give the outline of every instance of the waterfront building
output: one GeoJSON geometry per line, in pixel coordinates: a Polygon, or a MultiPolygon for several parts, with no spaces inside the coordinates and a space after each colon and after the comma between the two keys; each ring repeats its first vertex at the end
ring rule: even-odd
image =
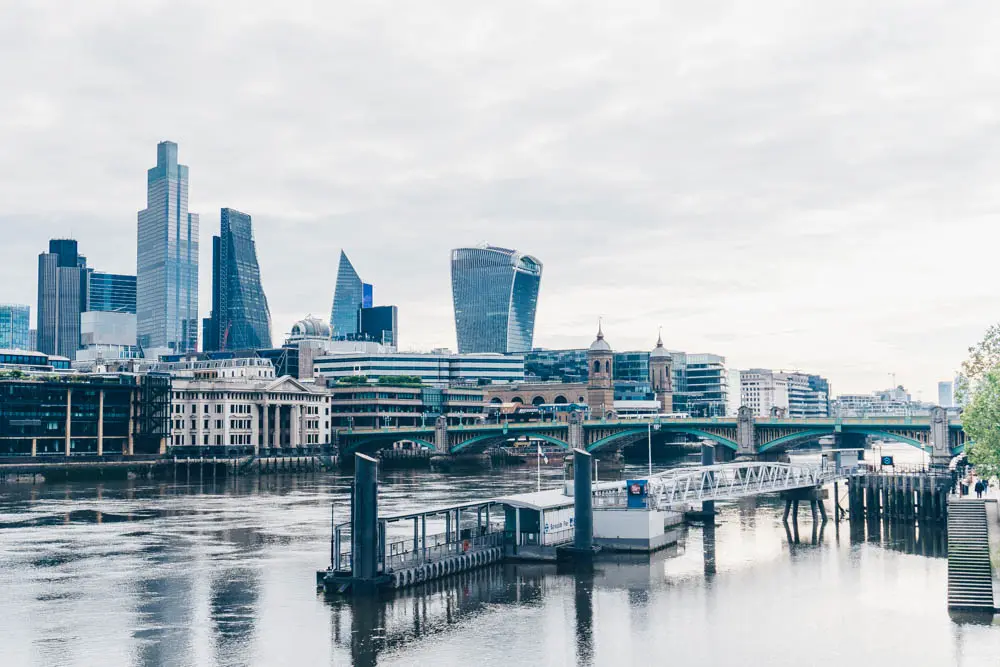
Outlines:
{"type": "Polygon", "coordinates": [[[73,358],[80,345],[80,314],[86,309],[88,276],[85,257],[79,255],[77,241],[70,239],[54,239],[49,242],[49,251],[39,255],[38,268],[37,347],[41,352],[73,358]]]}
{"type": "Polygon", "coordinates": [[[113,361],[142,358],[142,352],[136,343],[136,315],[128,312],[96,311],[89,311],[81,314],[81,348],[75,353],[75,360],[80,363],[93,365],[105,361],[113,361]]]}
{"type": "Polygon", "coordinates": [[[136,296],[137,330],[139,344],[146,350],[164,350],[175,353],[194,352],[198,347],[198,277],[199,255],[199,215],[188,211],[188,167],[178,163],[177,143],[165,141],[157,145],[157,164],[147,172],[147,208],[138,212],[138,230],[136,296]]]}
{"type": "Polygon", "coordinates": [[[213,236],[213,261],[212,310],[204,325],[204,351],[270,348],[272,343],[269,306],[262,285],[250,215],[225,207],[221,211],[220,236],[213,236]]]}
{"type": "Polygon", "coordinates": [[[524,353],[526,379],[533,381],[575,383],[586,381],[587,373],[587,348],[558,350],[536,349],[524,353]]]}
{"type": "Polygon", "coordinates": [[[821,418],[829,416],[829,380],[817,375],[792,372],[783,374],[787,383],[788,391],[788,416],[795,418],[821,418]]]}
{"type": "MultiPolygon", "coordinates": [[[[169,422],[170,398],[170,377],[161,375],[52,373],[50,368],[37,368],[34,359],[21,366],[17,378],[12,374],[0,374],[0,456],[43,457],[155,454],[164,452],[169,422]]],[[[11,356],[0,350],[0,363],[11,356]]]]}
{"type": "Polygon", "coordinates": [[[37,328],[30,328],[29,331],[29,341],[27,349],[33,351],[37,351],[37,328]]]}
{"type": "Polygon", "coordinates": [[[329,395],[326,389],[313,383],[301,382],[289,376],[277,377],[270,360],[262,358],[236,358],[232,359],[194,360],[159,362],[150,366],[151,370],[168,374],[173,378],[170,442],[172,449],[195,447],[203,451],[207,448],[218,448],[219,452],[259,453],[260,449],[278,448],[285,449],[329,445],[331,437],[329,395]]]}
{"type": "Polygon", "coordinates": [[[873,392],[869,394],[840,394],[833,403],[831,410],[833,416],[838,417],[900,416],[917,416],[928,415],[930,410],[929,406],[911,401],[910,396],[902,387],[873,392]]]}
{"type": "Polygon", "coordinates": [[[688,414],[694,417],[725,416],[728,397],[728,375],[725,365],[725,357],[713,354],[693,354],[670,350],[672,360],[673,382],[673,411],[688,414]]]}
{"type": "MultiPolygon", "coordinates": [[[[954,406],[954,384],[950,381],[938,382],[938,405],[947,408],[954,406]]],[[[0,335],[0,345],[2,345],[2,335],[0,335]]]]}
{"type": "Polygon", "coordinates": [[[336,383],[329,386],[331,419],[334,427],[351,428],[372,428],[433,425],[439,416],[444,416],[450,425],[470,425],[483,421],[485,408],[483,391],[475,388],[439,388],[420,385],[376,384],[350,384],[336,383]]]}
{"type": "Polygon", "coordinates": [[[739,410],[742,404],[742,384],[741,375],[742,371],[737,369],[727,369],[727,385],[728,387],[726,416],[738,416],[739,410]]]}
{"type": "Polygon", "coordinates": [[[451,251],[451,275],[455,321],[459,353],[524,353],[531,350],[542,268],[538,259],[514,250],[484,245],[479,247],[455,249],[451,251]]]}
{"type": "Polygon", "coordinates": [[[789,409],[789,394],[787,378],[781,373],[775,372],[769,369],[751,369],[740,372],[740,387],[741,405],[749,408],[755,417],[786,416],[789,409]]]}
{"type": "Polygon", "coordinates": [[[649,381],[649,366],[651,353],[648,351],[628,351],[626,352],[615,352],[613,362],[615,381],[649,381]]]}
{"type": "Polygon", "coordinates": [[[136,276],[90,271],[88,278],[88,285],[86,311],[94,311],[128,313],[136,314],[136,276]]]}
{"type": "Polygon", "coordinates": [[[367,341],[372,341],[384,345],[398,347],[398,310],[396,306],[380,306],[376,307],[362,307],[359,311],[359,339],[367,341]]]}
{"type": "Polygon", "coordinates": [[[333,338],[354,338],[358,333],[358,323],[359,313],[364,300],[364,284],[345,252],[341,250],[330,321],[333,338]]]}
{"type": "Polygon", "coordinates": [[[69,359],[55,355],[48,355],[42,352],[19,349],[0,349],[0,370],[15,370],[31,372],[52,373],[71,372],[71,364],[69,359]]]}
{"type": "Polygon", "coordinates": [[[362,299],[361,308],[371,308],[374,306],[373,291],[373,284],[362,282],[362,299]]]}
{"type": "Polygon", "coordinates": [[[480,384],[518,382],[524,379],[524,359],[518,355],[427,353],[396,353],[382,354],[360,353],[334,353],[314,359],[314,370],[317,375],[335,381],[342,378],[365,376],[370,380],[402,376],[417,377],[423,384],[442,387],[463,384],[480,384]]]}
{"type": "Polygon", "coordinates": [[[31,350],[30,331],[30,309],[28,305],[0,303],[0,348],[9,349],[31,350]]]}

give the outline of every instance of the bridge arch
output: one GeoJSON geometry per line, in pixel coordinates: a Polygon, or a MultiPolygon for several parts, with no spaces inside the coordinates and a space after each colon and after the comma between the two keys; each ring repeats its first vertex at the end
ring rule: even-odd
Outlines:
{"type": "Polygon", "coordinates": [[[560,405],[569,403],[566,397],[560,394],[555,397],[553,401],[553,404],[560,405]]]}
{"type": "Polygon", "coordinates": [[[539,406],[545,404],[545,398],[539,395],[537,395],[531,401],[532,405],[537,406],[539,406]]]}
{"type": "Polygon", "coordinates": [[[502,399],[498,397],[495,397],[490,400],[490,404],[501,404],[503,403],[502,399]]]}
{"type": "MultiPolygon", "coordinates": [[[[779,437],[762,445],[758,449],[759,454],[784,445],[786,449],[793,448],[810,439],[827,436],[834,436],[838,434],[832,429],[812,429],[779,437]]],[[[930,451],[930,445],[913,438],[897,433],[875,429],[853,428],[849,431],[841,432],[866,436],[873,436],[906,444],[926,451],[930,451]]]]}
{"type": "Polygon", "coordinates": [[[515,396],[511,399],[511,403],[515,403],[522,404],[524,403],[524,399],[519,396],[515,396]]]}
{"type": "Polygon", "coordinates": [[[348,446],[344,451],[351,454],[359,452],[363,453],[377,451],[390,447],[398,442],[410,441],[414,442],[423,447],[436,452],[438,450],[435,444],[425,439],[408,435],[404,438],[397,435],[386,434],[384,435],[376,435],[348,446]]]}
{"type": "Polygon", "coordinates": [[[474,437],[450,448],[450,453],[458,453],[464,450],[473,449],[486,442],[493,441],[502,441],[514,439],[518,437],[524,436],[541,440],[554,444],[564,449],[569,449],[568,443],[552,436],[540,433],[526,432],[516,432],[518,433],[498,434],[494,433],[486,434],[474,437]]]}
{"type": "MultiPolygon", "coordinates": [[[[661,426],[660,432],[678,433],[692,435],[710,440],[738,452],[738,444],[732,439],[716,434],[690,427],[681,427],[671,424],[661,426]]],[[[631,429],[611,434],[592,443],[586,447],[588,452],[593,452],[626,438],[633,438],[637,436],[648,436],[648,427],[631,429]]]]}

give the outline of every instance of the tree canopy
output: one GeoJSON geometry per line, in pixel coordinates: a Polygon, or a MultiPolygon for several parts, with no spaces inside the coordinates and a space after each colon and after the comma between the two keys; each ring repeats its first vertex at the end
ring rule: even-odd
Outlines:
{"type": "Polygon", "coordinates": [[[963,412],[962,417],[963,430],[972,442],[967,446],[967,454],[970,462],[974,465],[981,476],[988,477],[1000,474],[1000,368],[993,368],[980,377],[970,403],[963,412]]]}

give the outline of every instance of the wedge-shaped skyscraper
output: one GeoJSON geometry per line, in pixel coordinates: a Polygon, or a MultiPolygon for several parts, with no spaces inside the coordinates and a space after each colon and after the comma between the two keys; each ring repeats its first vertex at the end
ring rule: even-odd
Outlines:
{"type": "Polygon", "coordinates": [[[208,351],[270,348],[272,343],[269,307],[262,286],[250,215],[224,207],[221,211],[221,235],[213,237],[213,269],[212,314],[204,323],[204,349],[208,351]]]}
{"type": "Polygon", "coordinates": [[[359,312],[364,302],[364,283],[343,250],[340,257],[330,321],[332,332],[334,339],[355,338],[359,331],[359,312]]]}
{"type": "Polygon", "coordinates": [[[458,348],[459,353],[507,353],[526,352],[531,350],[542,268],[542,263],[532,256],[522,254],[515,250],[484,245],[479,247],[453,249],[451,255],[451,275],[458,348]]]}

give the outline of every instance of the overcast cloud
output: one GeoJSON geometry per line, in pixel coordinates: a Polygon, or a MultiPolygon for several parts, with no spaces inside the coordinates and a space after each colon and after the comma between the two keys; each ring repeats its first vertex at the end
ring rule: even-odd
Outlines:
{"type": "Polygon", "coordinates": [[[996,270],[1000,96],[1000,5],[987,1],[699,2],[442,1],[241,3],[5,0],[0,15],[0,300],[35,304],[37,257],[49,238],[72,235],[98,270],[135,273],[136,211],[145,207],[145,177],[160,139],[178,141],[181,162],[190,166],[190,209],[201,214],[201,311],[210,310],[210,236],[218,231],[220,206],[251,213],[277,340],[306,312],[328,317],[340,247],[375,289],[376,302],[398,304],[403,348],[454,347],[449,274],[449,248],[486,241],[535,254],[545,264],[535,337],[538,347],[588,345],[600,315],[615,349],[650,349],[662,324],[668,348],[724,354],[730,367],[796,368],[828,375],[836,393],[882,388],[891,374],[925,400],[936,400],[936,381],[950,378],[969,345],[1000,315],[996,270]]]}

